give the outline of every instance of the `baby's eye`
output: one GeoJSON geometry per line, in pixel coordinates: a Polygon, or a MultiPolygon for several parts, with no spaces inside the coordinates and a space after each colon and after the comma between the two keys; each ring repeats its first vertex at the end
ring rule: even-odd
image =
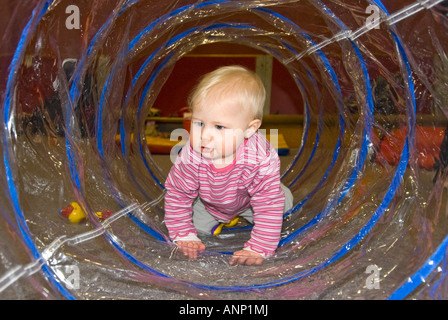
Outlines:
{"type": "Polygon", "coordinates": [[[203,125],[203,123],[199,121],[195,121],[192,123],[196,126],[202,127],[203,125]]]}
{"type": "Polygon", "coordinates": [[[225,129],[225,127],[221,125],[215,125],[215,128],[219,130],[221,130],[225,129]]]}

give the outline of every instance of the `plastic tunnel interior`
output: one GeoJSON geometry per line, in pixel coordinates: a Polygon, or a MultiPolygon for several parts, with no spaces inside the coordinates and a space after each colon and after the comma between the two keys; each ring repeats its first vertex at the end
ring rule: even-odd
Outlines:
{"type": "Polygon", "coordinates": [[[25,1],[2,1],[0,85],[1,90],[0,197],[0,297],[15,299],[448,299],[447,257],[448,227],[446,172],[448,144],[444,139],[448,113],[448,24],[445,1],[309,0],[229,1],[150,0],[76,1],[25,1]],[[178,61],[195,48],[210,43],[231,43],[254,48],[274,57],[288,70],[304,105],[303,135],[295,137],[301,145],[280,178],[294,194],[294,208],[285,214],[281,241],[276,255],[259,266],[230,266],[229,257],[250,237],[250,229],[242,227],[231,228],[217,237],[203,237],[207,250],[196,260],[188,260],[177,252],[167,236],[163,206],[164,182],[168,173],[156,162],[146,146],[144,130],[145,118],[178,61]],[[83,223],[73,224],[59,214],[61,208],[76,201],[88,216],[83,223]],[[78,9],[81,27],[76,36],[67,36],[67,18],[78,9]],[[94,213],[106,209],[116,213],[104,221],[94,213]]]}

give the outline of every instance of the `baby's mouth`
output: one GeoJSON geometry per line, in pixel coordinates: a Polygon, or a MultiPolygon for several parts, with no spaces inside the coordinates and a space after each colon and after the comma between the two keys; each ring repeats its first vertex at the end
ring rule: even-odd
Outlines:
{"type": "Polygon", "coordinates": [[[208,147],[201,146],[201,153],[208,153],[212,152],[213,149],[208,147]]]}

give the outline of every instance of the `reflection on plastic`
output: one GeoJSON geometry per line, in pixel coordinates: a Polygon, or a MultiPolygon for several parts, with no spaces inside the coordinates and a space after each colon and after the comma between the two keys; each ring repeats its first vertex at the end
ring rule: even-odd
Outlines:
{"type": "Polygon", "coordinates": [[[1,108],[0,213],[0,296],[6,298],[87,299],[110,298],[182,299],[187,298],[251,299],[255,298],[302,299],[447,299],[447,231],[446,167],[448,163],[447,113],[448,97],[448,41],[446,9],[441,1],[355,1],[227,1],[157,1],[149,0],[86,2],[30,0],[12,2],[1,9],[3,36],[0,61],[1,108]],[[281,176],[294,195],[294,208],[285,214],[281,243],[275,256],[265,260],[262,266],[229,266],[230,257],[250,235],[250,227],[243,222],[224,230],[216,237],[202,236],[207,248],[194,262],[183,257],[169,240],[163,221],[164,170],[149,152],[144,137],[146,117],[177,62],[200,45],[231,42],[256,49],[275,58],[290,72],[303,103],[302,135],[294,138],[301,142],[281,176]],[[72,224],[58,213],[65,205],[74,202],[81,204],[87,220],[72,224]],[[100,211],[116,213],[103,220],[100,211]]]}
{"type": "Polygon", "coordinates": [[[102,235],[110,224],[124,215],[129,213],[137,208],[137,204],[133,204],[116,213],[105,221],[100,228],[84,233],[80,235],[68,238],[67,236],[63,235],[55,240],[42,251],[42,257],[39,259],[25,266],[17,266],[8,271],[0,280],[0,292],[6,289],[11,284],[16,281],[21,277],[25,276],[29,276],[40,270],[41,266],[49,260],[55,253],[59,249],[65,244],[76,245],[102,235]]]}

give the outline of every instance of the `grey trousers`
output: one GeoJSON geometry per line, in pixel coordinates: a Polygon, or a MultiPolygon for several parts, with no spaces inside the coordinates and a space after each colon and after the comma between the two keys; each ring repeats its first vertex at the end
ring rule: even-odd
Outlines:
{"type": "MultiPolygon", "coordinates": [[[[218,221],[208,212],[200,198],[198,197],[195,201],[193,205],[193,223],[196,229],[200,233],[204,233],[210,235],[212,228],[221,222],[228,222],[226,221],[218,221]]],[[[293,207],[293,197],[291,191],[285,186],[281,183],[281,187],[285,195],[285,201],[284,212],[286,212],[293,207]]],[[[248,208],[248,209],[241,213],[239,216],[244,218],[253,224],[253,212],[252,208],[248,208]]]]}

